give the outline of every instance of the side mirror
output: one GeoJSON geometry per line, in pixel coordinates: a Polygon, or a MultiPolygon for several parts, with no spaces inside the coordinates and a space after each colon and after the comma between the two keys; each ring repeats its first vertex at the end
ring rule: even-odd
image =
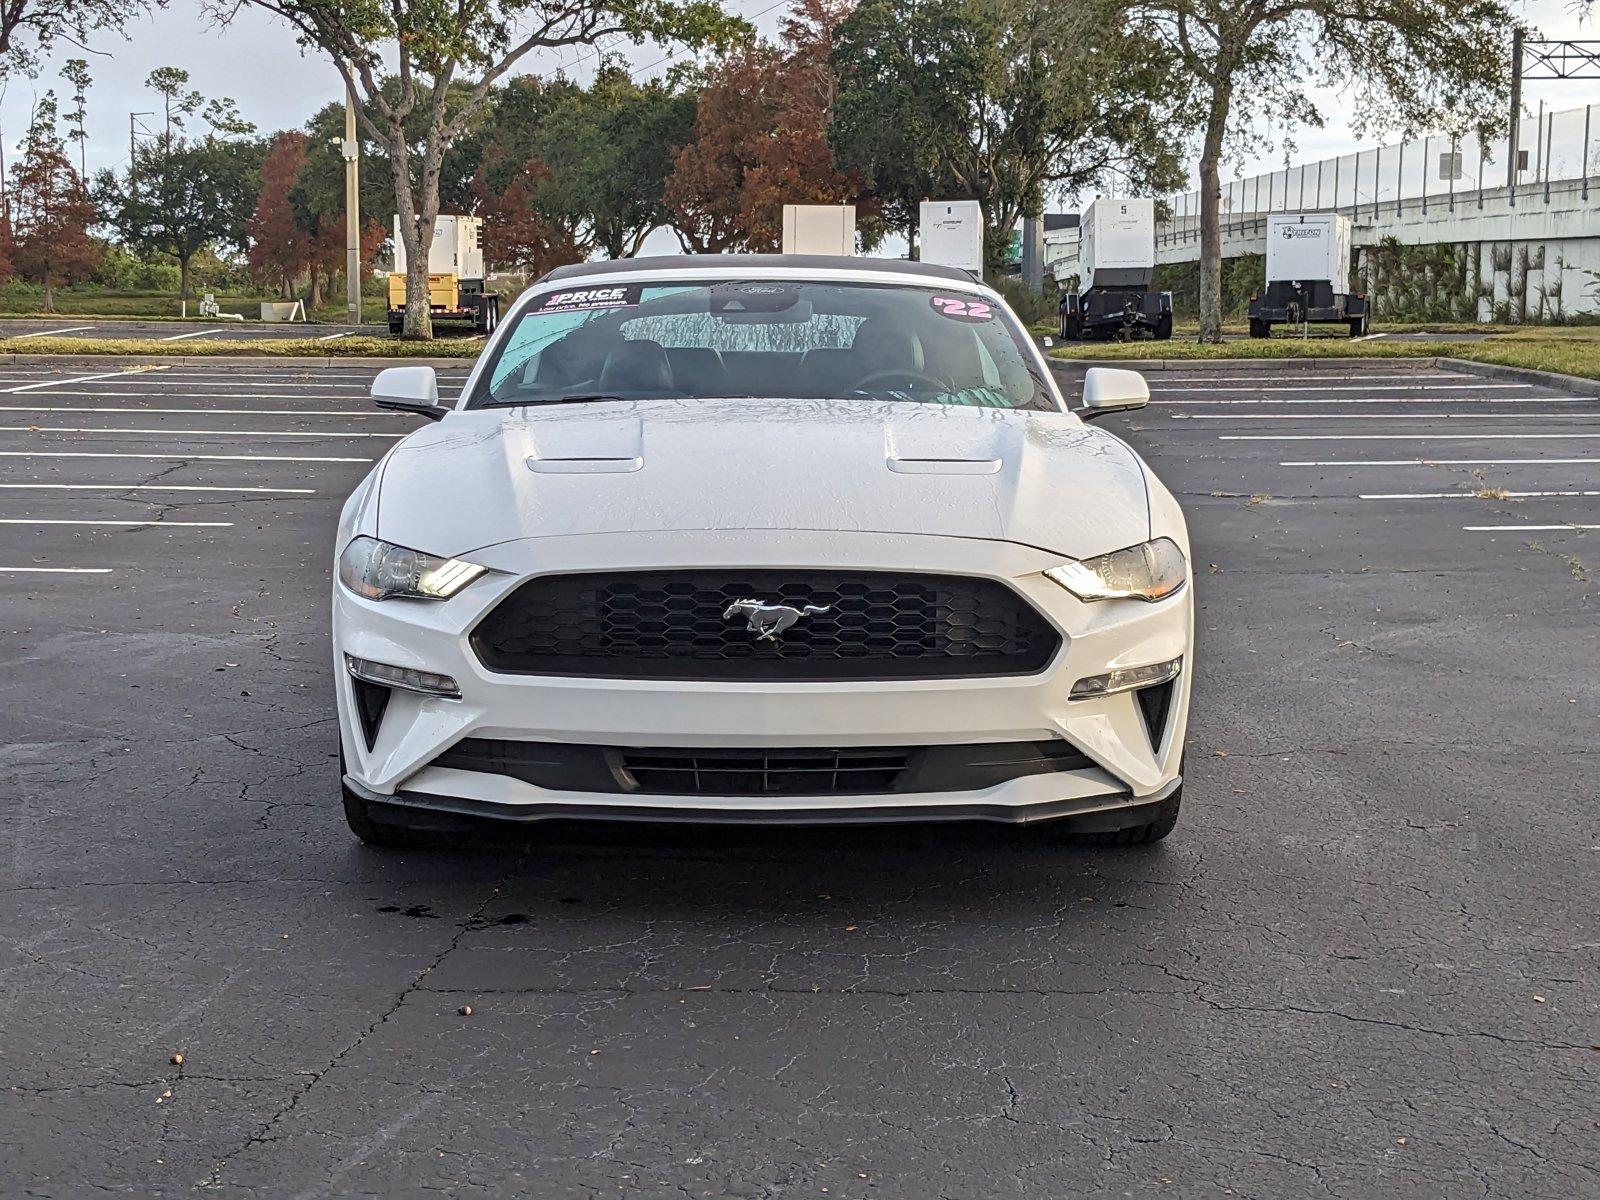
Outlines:
{"type": "Polygon", "coordinates": [[[1144,407],[1149,401],[1149,389],[1143,376],[1136,371],[1097,367],[1087,370],[1083,386],[1083,405],[1076,413],[1082,420],[1089,421],[1111,413],[1127,411],[1144,407]]]}
{"type": "Polygon", "coordinates": [[[437,378],[434,368],[427,366],[389,367],[379,372],[371,385],[371,396],[376,406],[382,409],[419,415],[435,421],[442,419],[452,409],[439,403],[437,378]]]}

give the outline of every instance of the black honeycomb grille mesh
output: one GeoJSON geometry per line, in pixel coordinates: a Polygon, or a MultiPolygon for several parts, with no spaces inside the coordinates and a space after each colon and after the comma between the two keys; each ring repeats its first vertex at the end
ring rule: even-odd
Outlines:
{"type": "Polygon", "coordinates": [[[473,648],[486,667],[499,672],[625,678],[771,681],[936,678],[1029,674],[1044,669],[1060,644],[1054,628],[1015,591],[995,581],[952,576],[822,571],[701,571],[548,576],[529,580],[500,603],[472,633],[473,648]],[[825,607],[828,611],[805,616],[772,642],[759,640],[744,617],[724,617],[731,603],[748,598],[797,607],[825,607]]]}

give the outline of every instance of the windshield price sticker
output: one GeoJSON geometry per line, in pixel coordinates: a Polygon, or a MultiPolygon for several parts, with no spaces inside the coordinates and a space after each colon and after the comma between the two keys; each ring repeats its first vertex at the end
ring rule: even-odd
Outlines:
{"type": "Polygon", "coordinates": [[[990,303],[979,300],[936,295],[930,298],[931,307],[947,318],[969,322],[987,322],[993,318],[993,307],[990,303]]]}
{"type": "Polygon", "coordinates": [[[544,298],[532,307],[529,311],[545,313],[581,311],[625,307],[638,304],[641,290],[640,284],[623,286],[595,287],[556,292],[544,298]]]}

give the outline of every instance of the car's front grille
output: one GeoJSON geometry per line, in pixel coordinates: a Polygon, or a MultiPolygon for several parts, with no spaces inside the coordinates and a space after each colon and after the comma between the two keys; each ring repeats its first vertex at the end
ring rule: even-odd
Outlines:
{"type": "Polygon", "coordinates": [[[764,750],[622,750],[621,766],[636,782],[641,792],[664,794],[751,795],[816,795],[891,792],[907,766],[908,754],[904,749],[784,749],[764,750]]]}
{"type": "Polygon", "coordinates": [[[512,777],[548,791],[579,793],[742,796],[887,794],[983,790],[1020,777],[1093,768],[1094,761],[1063,741],[886,747],[807,748],[705,748],[613,747],[583,744],[468,738],[458,743],[434,760],[431,766],[512,777]]]}
{"type": "Polygon", "coordinates": [[[531,579],[505,598],[473,631],[471,642],[483,665],[498,672],[620,678],[766,681],[914,679],[1031,674],[1045,668],[1061,643],[1058,633],[1021,595],[998,581],[959,576],[839,571],[699,570],[560,575],[531,579]],[[767,606],[756,614],[729,610],[747,599],[767,606]]]}

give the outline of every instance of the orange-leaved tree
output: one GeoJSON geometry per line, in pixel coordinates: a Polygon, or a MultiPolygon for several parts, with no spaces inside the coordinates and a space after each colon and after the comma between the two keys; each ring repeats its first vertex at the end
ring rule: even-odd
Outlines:
{"type": "Polygon", "coordinates": [[[261,191],[253,214],[245,226],[250,242],[247,258],[251,271],[261,283],[273,285],[284,299],[292,298],[300,281],[309,268],[311,256],[310,240],[297,222],[291,196],[306,158],[307,135],[297,131],[284,131],[273,137],[261,170],[261,191]]]}
{"type": "Polygon", "coordinates": [[[89,275],[99,264],[102,250],[88,232],[98,217],[79,175],[75,172],[56,125],[58,108],[52,92],[38,101],[23,147],[23,156],[11,168],[9,188],[11,205],[11,253],[15,270],[26,280],[43,284],[45,311],[54,311],[54,287],[89,275]]]}
{"type": "Polygon", "coordinates": [[[853,6],[846,0],[798,0],[781,27],[780,44],[750,43],[714,65],[700,94],[694,136],[677,157],[664,195],[676,232],[686,249],[699,253],[776,250],[781,242],[783,204],[860,204],[862,187],[858,175],[837,168],[827,135],[836,82],[829,63],[834,31],[853,6]]]}

